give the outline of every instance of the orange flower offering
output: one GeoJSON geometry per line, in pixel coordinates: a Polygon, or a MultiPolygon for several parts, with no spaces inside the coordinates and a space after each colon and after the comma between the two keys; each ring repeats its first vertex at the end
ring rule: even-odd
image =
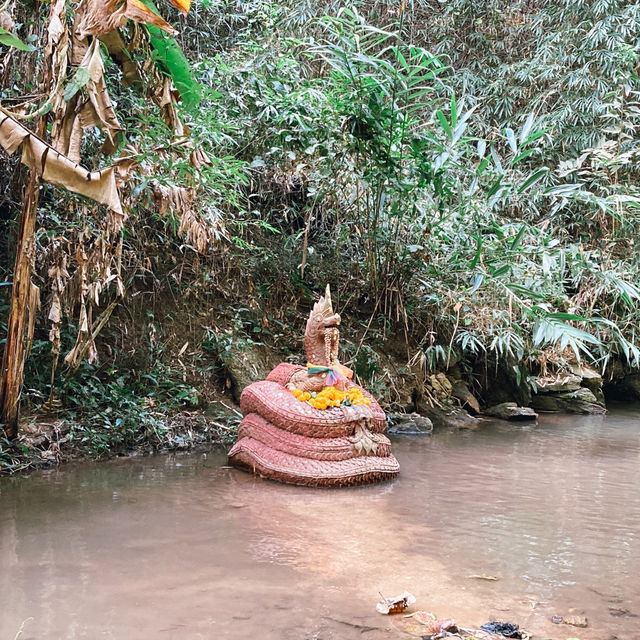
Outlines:
{"type": "Polygon", "coordinates": [[[316,409],[323,410],[333,407],[357,405],[371,405],[371,400],[363,394],[361,389],[356,387],[350,389],[346,391],[342,391],[333,386],[329,386],[317,393],[304,392],[297,388],[290,391],[298,400],[308,403],[316,409]]]}

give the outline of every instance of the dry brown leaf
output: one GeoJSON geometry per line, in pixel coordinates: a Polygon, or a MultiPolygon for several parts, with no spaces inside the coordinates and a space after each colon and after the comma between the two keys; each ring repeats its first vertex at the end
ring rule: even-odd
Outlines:
{"type": "Polygon", "coordinates": [[[12,32],[14,28],[15,24],[10,14],[5,10],[0,12],[0,27],[7,31],[12,32]]]}
{"type": "Polygon", "coordinates": [[[34,134],[0,107],[0,144],[10,155],[21,145],[23,146],[22,162],[38,174],[43,180],[85,196],[106,205],[116,213],[123,215],[122,208],[115,181],[114,167],[91,172],[66,157],[34,134]]]}
{"type": "Polygon", "coordinates": [[[118,31],[113,31],[101,35],[100,39],[107,47],[110,57],[114,59],[120,65],[124,77],[123,82],[123,86],[138,86],[142,84],[142,79],[139,73],[138,68],[131,55],[122,37],[118,31]]]}
{"type": "Polygon", "coordinates": [[[163,215],[171,210],[179,219],[179,226],[178,233],[185,236],[186,242],[196,249],[199,253],[206,255],[212,246],[218,243],[221,237],[225,237],[225,230],[219,221],[213,221],[205,219],[198,209],[195,189],[187,187],[167,186],[154,183],[152,187],[159,215],[163,215]]]}
{"type": "Polygon", "coordinates": [[[168,33],[173,34],[178,33],[173,27],[157,14],[151,10],[139,0],[126,0],[126,7],[125,16],[130,19],[139,22],[152,24],[168,33]]]}
{"type": "Polygon", "coordinates": [[[78,38],[83,39],[89,35],[100,36],[123,26],[127,19],[131,19],[137,22],[149,23],[171,34],[175,34],[176,30],[162,18],[148,8],[139,0],[126,0],[121,5],[121,0],[83,0],[78,9],[82,14],[75,27],[75,33],[78,38]]]}
{"type": "Polygon", "coordinates": [[[88,128],[99,127],[105,131],[107,138],[101,150],[106,154],[114,153],[117,148],[116,134],[122,130],[109,97],[104,77],[104,67],[100,50],[100,40],[94,39],[80,64],[80,68],[86,69],[89,75],[89,79],[85,88],[90,98],[83,103],[80,103],[81,94],[77,93],[69,102],[63,102],[61,106],[65,113],[54,122],[52,133],[53,146],[61,153],[75,162],[80,162],[80,150],[83,133],[88,128]]]}
{"type": "Polygon", "coordinates": [[[48,24],[47,29],[49,40],[53,47],[59,44],[64,35],[66,37],[66,28],[64,24],[65,8],[65,0],[56,0],[53,5],[48,24]]]}
{"type": "Polygon", "coordinates": [[[211,166],[212,163],[207,154],[201,149],[197,148],[192,151],[190,155],[190,161],[193,167],[198,170],[205,166],[211,166]]]}
{"type": "Polygon", "coordinates": [[[90,126],[99,126],[103,128],[111,143],[115,148],[116,144],[114,137],[116,133],[123,130],[118,120],[108,94],[104,76],[104,67],[102,57],[100,53],[100,40],[95,39],[86,54],[81,66],[87,69],[90,77],[87,88],[89,93],[89,103],[85,105],[80,115],[84,129],[90,126]]]}

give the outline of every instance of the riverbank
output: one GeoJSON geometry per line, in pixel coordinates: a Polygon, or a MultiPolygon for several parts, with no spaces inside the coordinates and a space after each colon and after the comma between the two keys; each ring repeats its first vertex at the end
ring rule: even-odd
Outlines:
{"type": "MultiPolygon", "coordinates": [[[[242,416],[239,407],[240,393],[249,383],[266,378],[269,371],[283,360],[302,364],[302,346],[290,328],[276,336],[265,334],[260,342],[243,332],[194,328],[187,337],[188,350],[169,328],[172,341],[166,342],[151,369],[133,372],[133,361],[121,364],[119,371],[125,373],[114,379],[105,368],[88,367],[71,377],[65,396],[36,404],[32,395],[28,404],[31,410],[22,420],[17,441],[0,441],[0,475],[82,459],[106,459],[119,456],[148,454],[158,451],[188,450],[203,445],[231,446],[242,416]],[[167,363],[180,362],[179,369],[167,363]]],[[[342,357],[355,371],[356,379],[376,396],[387,413],[390,433],[422,433],[437,429],[477,429],[485,419],[496,418],[509,421],[535,420],[539,413],[598,415],[606,412],[606,398],[632,400],[640,398],[640,375],[613,362],[602,375],[592,366],[574,361],[570,354],[541,365],[536,361],[514,363],[508,359],[471,358],[454,349],[442,349],[442,357],[437,362],[428,362],[424,352],[400,336],[374,341],[375,347],[368,346],[359,323],[346,330],[342,357]]]]}

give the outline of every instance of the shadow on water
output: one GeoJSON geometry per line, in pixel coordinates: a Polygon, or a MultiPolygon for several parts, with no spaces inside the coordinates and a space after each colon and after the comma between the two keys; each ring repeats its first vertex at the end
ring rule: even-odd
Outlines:
{"type": "Polygon", "coordinates": [[[542,416],[537,424],[486,423],[476,432],[441,432],[428,439],[396,438],[393,448],[403,468],[399,478],[391,484],[331,491],[281,486],[226,467],[224,452],[130,459],[67,468],[0,480],[0,638],[12,638],[27,617],[23,638],[252,638],[268,639],[402,638],[393,621],[374,612],[379,591],[388,596],[408,589],[418,597],[417,607],[471,626],[493,619],[511,620],[542,637],[596,639],[635,637],[640,608],[640,567],[638,466],[640,459],[640,407],[619,407],[605,417],[542,416]],[[551,616],[570,614],[573,608],[590,619],[587,630],[551,624],[551,616]]]}

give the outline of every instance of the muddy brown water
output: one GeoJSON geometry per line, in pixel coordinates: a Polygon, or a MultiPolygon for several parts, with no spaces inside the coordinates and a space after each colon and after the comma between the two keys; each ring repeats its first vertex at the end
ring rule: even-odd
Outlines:
{"type": "Polygon", "coordinates": [[[316,490],[278,485],[226,467],[224,452],[156,456],[82,465],[0,480],[0,640],[13,640],[22,624],[21,639],[210,639],[307,640],[403,638],[398,621],[374,612],[380,592],[389,597],[408,588],[418,599],[412,610],[426,610],[473,628],[491,619],[515,622],[538,637],[587,640],[640,639],[640,406],[614,408],[607,417],[542,416],[537,424],[484,423],[477,432],[440,432],[429,438],[396,438],[393,449],[402,466],[401,477],[389,484],[340,490],[316,490]],[[586,615],[587,629],[551,623],[551,616],[586,615]]]}

